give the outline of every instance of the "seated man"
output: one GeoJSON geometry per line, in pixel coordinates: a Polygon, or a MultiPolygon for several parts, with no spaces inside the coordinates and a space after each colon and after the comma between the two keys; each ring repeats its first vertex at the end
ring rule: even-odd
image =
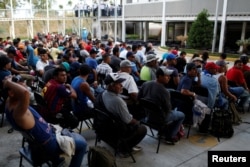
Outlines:
{"type": "MultiPolygon", "coordinates": [[[[29,107],[29,100],[30,102],[29,92],[26,88],[16,83],[11,81],[11,77],[4,80],[3,85],[4,83],[4,87],[8,92],[9,97],[6,102],[6,116],[11,125],[17,130],[27,133],[33,136],[36,142],[41,144],[45,150],[47,155],[51,157],[52,161],[57,161],[59,156],[63,152],[58,142],[57,143],[56,135],[52,127],[36,112],[33,108],[29,107]]],[[[84,138],[80,135],[75,133],[71,133],[71,134],[75,148],[72,152],[72,158],[70,163],[70,167],[80,167],[83,159],[83,157],[86,151],[87,144],[84,138]]]]}
{"type": "Polygon", "coordinates": [[[140,74],[140,79],[144,81],[148,81],[155,80],[156,78],[156,77],[155,73],[158,66],[157,60],[159,59],[155,56],[157,55],[149,54],[146,59],[147,59],[146,63],[142,68],[140,74]]]}
{"type": "MultiPolygon", "coordinates": [[[[102,102],[99,100],[95,101],[97,102],[96,106],[104,106],[106,110],[112,114],[130,127],[134,130],[132,130],[126,133],[124,137],[127,143],[127,147],[132,149],[134,147],[145,137],[147,131],[146,127],[142,125],[135,119],[133,117],[129,112],[127,106],[125,102],[122,98],[118,96],[122,91],[122,84],[121,84],[125,79],[119,77],[119,74],[115,73],[110,73],[105,79],[105,83],[107,86],[107,90],[105,90],[102,94],[98,95],[102,97],[102,102]],[[103,105],[101,104],[99,103],[103,103],[103,105]]],[[[126,149],[124,148],[120,148],[124,150],[126,149]]],[[[100,99],[100,97],[96,97],[98,98],[100,99]]]]}
{"type": "Polygon", "coordinates": [[[151,81],[145,82],[142,86],[141,90],[140,90],[138,95],[138,99],[143,98],[149,99],[153,101],[158,105],[161,106],[166,113],[166,123],[171,122],[173,122],[170,130],[166,132],[166,139],[165,139],[168,144],[173,144],[177,142],[175,138],[185,117],[184,113],[181,112],[176,110],[172,110],[172,107],[170,101],[170,95],[168,91],[165,87],[164,85],[167,84],[170,79],[170,76],[173,72],[173,70],[170,70],[165,67],[161,67],[157,69],[156,74],[156,81],[151,81]]]}
{"type": "Polygon", "coordinates": [[[88,76],[91,71],[91,68],[86,64],[84,64],[80,66],[80,75],[76,77],[73,79],[71,84],[72,88],[76,91],[77,97],[77,99],[75,99],[72,101],[73,111],[76,116],[79,120],[84,120],[85,118],[89,118],[93,117],[93,113],[88,106],[88,101],[90,100],[93,104],[95,100],[95,98],[91,90],[90,86],[87,81],[88,76]]]}
{"type": "Polygon", "coordinates": [[[54,78],[48,81],[43,89],[44,98],[47,103],[47,105],[48,111],[44,112],[45,116],[44,114],[46,120],[51,123],[59,123],[62,125],[60,126],[68,127],[72,128],[72,129],[78,126],[78,121],[70,112],[72,111],[71,102],[70,98],[75,99],[77,98],[77,95],[74,89],[69,84],[65,84],[67,77],[66,70],[63,68],[56,68],[54,71],[53,76],[54,78]],[[61,117],[62,114],[63,120],[59,119],[57,119],[61,117]]]}
{"type": "MultiPolygon", "coordinates": [[[[200,73],[198,73],[196,66],[194,63],[188,63],[186,66],[187,74],[181,78],[180,82],[177,88],[177,90],[181,92],[183,95],[191,97],[192,101],[195,98],[196,94],[192,91],[191,91],[193,86],[200,86],[200,73]],[[198,81],[196,82],[194,81],[195,79],[196,76],[198,79],[198,81]]],[[[188,101],[188,104],[184,102],[185,104],[185,110],[181,112],[184,112],[186,116],[186,120],[189,122],[193,122],[191,121],[193,117],[191,116],[193,115],[192,112],[193,103],[190,104],[188,101]]]]}
{"type": "Polygon", "coordinates": [[[126,79],[123,83],[122,81],[123,89],[123,90],[121,94],[118,95],[126,102],[126,103],[128,107],[129,111],[133,116],[135,118],[139,120],[143,117],[145,117],[145,116],[142,111],[143,111],[140,107],[137,102],[138,88],[134,79],[130,74],[132,70],[132,65],[130,61],[128,60],[122,60],[120,64],[120,74],[119,72],[120,77],[126,79]]]}

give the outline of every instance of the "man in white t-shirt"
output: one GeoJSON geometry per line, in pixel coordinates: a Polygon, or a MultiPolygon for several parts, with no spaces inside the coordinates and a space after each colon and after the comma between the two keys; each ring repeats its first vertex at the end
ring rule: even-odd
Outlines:
{"type": "Polygon", "coordinates": [[[40,58],[36,64],[36,70],[39,74],[41,77],[44,73],[44,68],[49,65],[48,55],[46,50],[42,48],[39,48],[38,50],[38,54],[40,57],[40,58]]]}

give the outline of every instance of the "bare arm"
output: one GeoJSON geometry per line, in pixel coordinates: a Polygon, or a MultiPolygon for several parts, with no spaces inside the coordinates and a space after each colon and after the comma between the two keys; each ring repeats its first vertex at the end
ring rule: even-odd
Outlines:
{"type": "MultiPolygon", "coordinates": [[[[23,86],[11,81],[10,78],[3,81],[4,87],[4,88],[8,89],[10,93],[9,94],[8,102],[13,102],[13,98],[15,101],[16,103],[15,107],[13,107],[14,111],[16,109],[18,109],[18,115],[24,115],[26,112],[28,108],[30,99],[30,95],[28,89],[27,89],[23,86]],[[19,99],[17,100],[14,99],[19,99]]],[[[10,108],[12,105],[13,104],[10,104],[10,108]]]]}
{"type": "Polygon", "coordinates": [[[91,92],[89,84],[86,82],[82,83],[80,86],[80,90],[85,93],[90,100],[94,103],[95,102],[95,98],[92,92],[91,92]]]}

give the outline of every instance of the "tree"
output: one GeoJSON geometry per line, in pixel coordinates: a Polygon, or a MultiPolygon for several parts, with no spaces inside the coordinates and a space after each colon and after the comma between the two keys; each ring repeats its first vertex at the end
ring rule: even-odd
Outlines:
{"type": "Polygon", "coordinates": [[[212,41],[213,37],[213,24],[212,22],[208,20],[209,15],[207,10],[204,9],[201,13],[198,14],[197,19],[193,22],[190,30],[188,34],[188,46],[192,48],[198,49],[211,48],[212,41]]]}
{"type": "MultiPolygon", "coordinates": [[[[11,7],[11,5],[10,0],[1,0],[0,3],[0,9],[10,9],[11,7]]],[[[12,0],[13,9],[16,9],[14,8],[19,7],[23,5],[22,1],[20,0],[12,0]]],[[[8,11],[4,11],[5,18],[6,17],[10,17],[8,15],[8,11]]]]}
{"type": "MultiPolygon", "coordinates": [[[[47,0],[32,0],[32,4],[33,4],[35,9],[47,9],[47,5],[46,2],[47,0]]],[[[48,7],[50,9],[52,5],[53,2],[55,2],[55,0],[48,0],[48,7]]]]}
{"type": "Polygon", "coordinates": [[[247,49],[249,45],[250,47],[250,38],[247,39],[239,40],[236,41],[236,43],[238,46],[242,46],[242,49],[239,51],[243,51],[241,50],[246,51],[249,49],[247,49]]]}

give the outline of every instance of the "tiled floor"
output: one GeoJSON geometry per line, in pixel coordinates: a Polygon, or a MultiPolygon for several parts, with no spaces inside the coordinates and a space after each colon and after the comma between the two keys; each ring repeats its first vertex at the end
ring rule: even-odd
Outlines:
{"type": "MultiPolygon", "coordinates": [[[[191,133],[189,139],[183,138],[177,145],[171,146],[161,142],[159,153],[156,155],[157,140],[154,139],[148,136],[147,135],[139,145],[143,147],[142,151],[134,155],[137,162],[133,163],[131,158],[121,158],[117,157],[117,163],[119,167],[172,167],[176,166],[185,167],[192,167],[207,166],[207,154],[208,150],[246,150],[250,151],[250,124],[243,123],[238,126],[234,126],[235,133],[233,137],[229,139],[221,139],[221,142],[219,142],[212,136],[197,136],[196,128],[192,128],[191,133]]],[[[6,131],[10,128],[6,120],[3,126],[0,130],[0,167],[17,167],[19,164],[19,157],[18,150],[21,145],[21,135],[15,131],[9,135],[6,131]]],[[[91,130],[86,129],[81,132],[88,142],[88,146],[93,146],[95,139],[95,133],[91,130]]],[[[250,122],[250,113],[246,113],[241,115],[244,121],[250,122]]],[[[87,166],[87,160],[85,156],[82,166],[87,166]]],[[[100,143],[100,145],[106,146],[105,143],[100,143]]],[[[29,166],[26,162],[23,166],[29,166]]]]}

